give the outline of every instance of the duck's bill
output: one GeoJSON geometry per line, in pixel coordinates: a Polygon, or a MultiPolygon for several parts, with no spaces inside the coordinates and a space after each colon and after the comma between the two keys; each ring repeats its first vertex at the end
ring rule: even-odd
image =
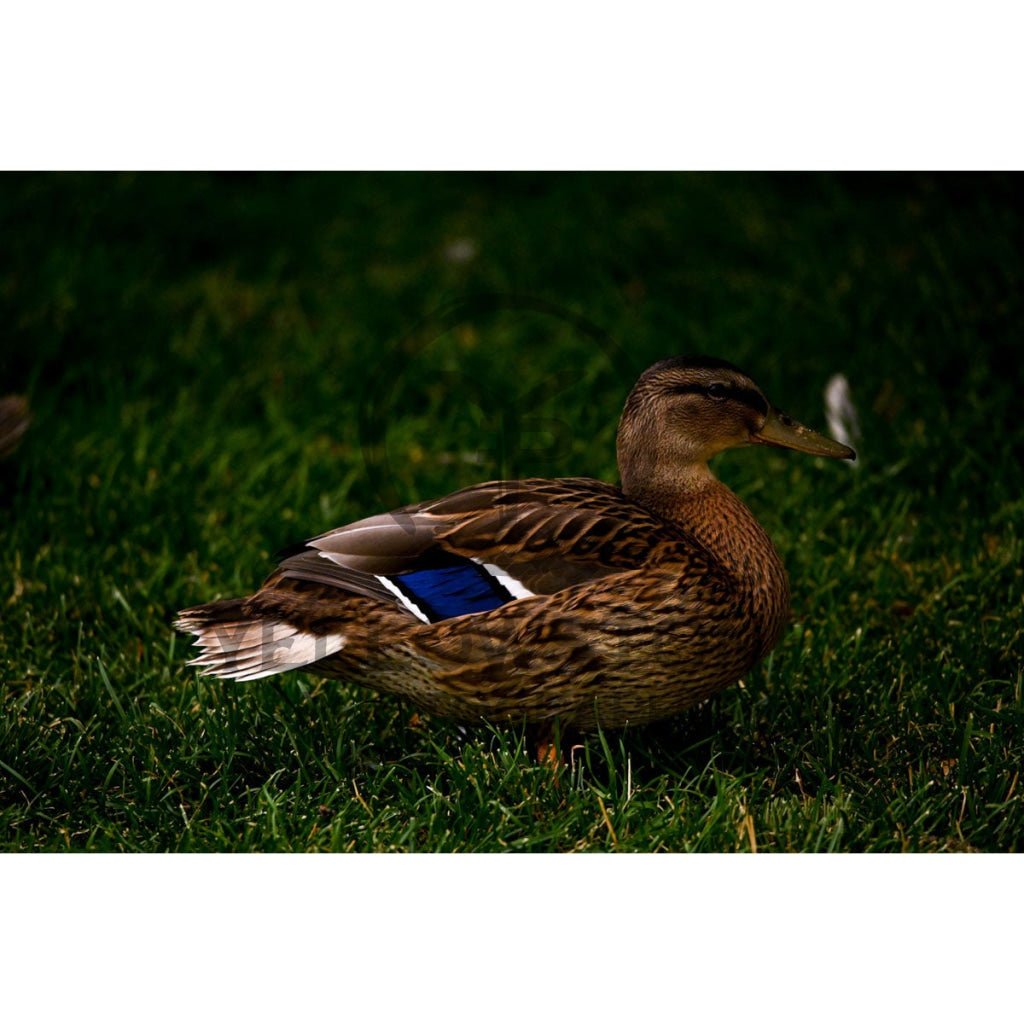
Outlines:
{"type": "Polygon", "coordinates": [[[814,431],[773,408],[760,431],[750,434],[750,441],[754,443],[791,449],[813,455],[832,458],[855,460],[857,455],[853,449],[814,431]]]}

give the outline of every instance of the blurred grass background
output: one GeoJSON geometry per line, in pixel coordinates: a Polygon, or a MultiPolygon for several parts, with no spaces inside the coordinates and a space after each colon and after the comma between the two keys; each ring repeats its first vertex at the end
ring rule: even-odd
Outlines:
{"type": "Polygon", "coordinates": [[[27,392],[36,418],[20,449],[0,466],[0,846],[12,850],[408,850],[1017,850],[1024,846],[1021,533],[1024,515],[1021,341],[1024,276],[1021,183],[1017,176],[547,174],[58,175],[0,177],[0,393],[27,392]],[[614,431],[623,400],[639,371],[662,356],[702,351],[743,366],[781,408],[821,429],[823,386],[833,372],[846,373],[864,426],[858,469],[769,450],[729,452],[715,469],[750,505],[774,538],[792,576],[794,620],[777,650],[738,686],[672,723],[590,737],[559,787],[530,759],[520,728],[461,730],[391,698],[297,674],[247,685],[197,680],[169,623],[178,607],[252,591],[281,547],[357,517],[495,476],[587,474],[615,481],[614,431]]]}

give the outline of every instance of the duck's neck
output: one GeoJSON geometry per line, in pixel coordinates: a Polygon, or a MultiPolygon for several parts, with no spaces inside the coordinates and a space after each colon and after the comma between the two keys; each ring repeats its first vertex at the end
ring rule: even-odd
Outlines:
{"type": "Polygon", "coordinates": [[[772,541],[747,507],[731,490],[715,478],[705,463],[700,463],[676,472],[671,478],[652,481],[646,486],[623,487],[627,495],[663,517],[677,524],[699,540],[734,577],[739,585],[750,597],[753,614],[757,618],[763,638],[762,654],[775,645],[788,618],[789,588],[786,572],[772,541]]]}

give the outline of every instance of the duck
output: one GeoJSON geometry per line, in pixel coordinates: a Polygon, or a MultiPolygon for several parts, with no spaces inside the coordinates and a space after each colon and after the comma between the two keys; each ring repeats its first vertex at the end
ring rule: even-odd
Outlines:
{"type": "Polygon", "coordinates": [[[30,424],[31,418],[28,402],[23,396],[15,394],[0,397],[0,459],[5,458],[12,454],[19,444],[30,424]]]}
{"type": "Polygon", "coordinates": [[[175,626],[193,637],[199,653],[188,663],[210,677],[248,682],[299,669],[405,698],[425,712],[466,723],[515,721],[585,731],[641,725],[686,711],[739,679],[778,643],[789,615],[789,583],[780,555],[750,509],[713,474],[708,461],[727,449],[749,445],[778,447],[824,458],[854,460],[855,450],[804,426],[774,407],[751,377],[726,360],[704,356],[675,356],[649,366],[627,396],[616,434],[619,486],[586,477],[490,481],[351,523],[314,537],[288,551],[260,588],[250,596],[213,601],[180,611],[175,626]]]}

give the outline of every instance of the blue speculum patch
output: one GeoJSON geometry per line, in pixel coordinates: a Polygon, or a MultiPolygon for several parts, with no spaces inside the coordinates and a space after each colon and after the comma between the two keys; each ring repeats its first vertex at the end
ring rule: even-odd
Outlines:
{"type": "Polygon", "coordinates": [[[410,572],[388,578],[432,621],[494,609],[510,601],[512,597],[489,572],[474,562],[466,561],[457,565],[410,572]]]}

